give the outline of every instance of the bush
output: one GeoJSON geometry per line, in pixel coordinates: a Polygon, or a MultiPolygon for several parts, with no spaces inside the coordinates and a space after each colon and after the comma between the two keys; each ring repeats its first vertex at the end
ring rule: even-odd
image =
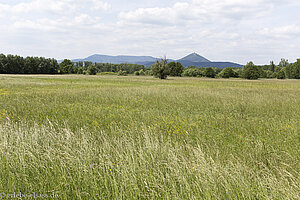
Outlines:
{"type": "Polygon", "coordinates": [[[139,71],[135,71],[134,74],[135,76],[139,76],[140,74],[140,72],[139,71]]]}
{"type": "Polygon", "coordinates": [[[146,76],[153,76],[152,70],[146,70],[145,73],[146,76]]]}
{"type": "Polygon", "coordinates": [[[127,71],[120,70],[117,75],[120,76],[127,76],[128,75],[127,71]]]}
{"type": "Polygon", "coordinates": [[[143,69],[142,68],[139,72],[140,77],[141,76],[145,76],[145,73],[143,69]]]}

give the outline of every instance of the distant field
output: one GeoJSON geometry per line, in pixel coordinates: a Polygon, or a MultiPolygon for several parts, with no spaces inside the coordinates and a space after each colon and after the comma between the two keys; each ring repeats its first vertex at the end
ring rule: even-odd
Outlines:
{"type": "Polygon", "coordinates": [[[24,194],[57,194],[59,199],[296,199],[300,199],[300,148],[300,80],[263,80],[251,81],[236,79],[169,78],[168,80],[161,80],[150,77],[86,76],[67,75],[43,76],[0,75],[0,194],[11,194],[18,191],[24,194]]]}

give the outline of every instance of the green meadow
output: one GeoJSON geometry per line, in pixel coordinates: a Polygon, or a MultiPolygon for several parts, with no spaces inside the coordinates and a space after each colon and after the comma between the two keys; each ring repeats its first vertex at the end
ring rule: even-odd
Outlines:
{"type": "Polygon", "coordinates": [[[67,75],[0,75],[0,195],[0,199],[9,199],[7,195],[16,192],[24,194],[57,194],[57,199],[239,199],[300,199],[300,80],[262,80],[250,81],[239,79],[169,78],[165,81],[149,77],[135,77],[67,75]]]}

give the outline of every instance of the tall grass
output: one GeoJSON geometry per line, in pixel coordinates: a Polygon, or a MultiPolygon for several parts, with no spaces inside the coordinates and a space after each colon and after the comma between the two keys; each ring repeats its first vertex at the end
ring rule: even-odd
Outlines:
{"type": "Polygon", "coordinates": [[[258,81],[197,79],[189,78],[175,78],[163,81],[147,77],[30,76],[0,76],[0,192],[10,193],[17,192],[28,194],[35,192],[41,194],[55,192],[62,199],[300,199],[299,182],[299,162],[300,82],[295,80],[262,80],[258,81]]]}

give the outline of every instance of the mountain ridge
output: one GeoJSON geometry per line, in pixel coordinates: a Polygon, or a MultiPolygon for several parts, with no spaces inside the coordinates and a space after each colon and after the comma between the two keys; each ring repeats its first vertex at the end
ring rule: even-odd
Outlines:
{"type": "MultiPolygon", "coordinates": [[[[135,64],[144,65],[145,67],[149,67],[156,62],[160,58],[156,58],[151,56],[140,56],[120,55],[114,56],[98,54],[94,54],[84,59],[75,59],[71,60],[74,62],[83,61],[87,61],[95,63],[95,62],[100,63],[106,63],[119,64],[124,63],[135,64]]],[[[176,60],[172,59],[168,59],[169,62],[180,62],[183,66],[188,67],[188,66],[203,67],[216,67],[220,68],[231,67],[242,67],[242,65],[236,63],[230,62],[213,62],[200,55],[196,53],[192,53],[180,59],[176,60]]]]}

